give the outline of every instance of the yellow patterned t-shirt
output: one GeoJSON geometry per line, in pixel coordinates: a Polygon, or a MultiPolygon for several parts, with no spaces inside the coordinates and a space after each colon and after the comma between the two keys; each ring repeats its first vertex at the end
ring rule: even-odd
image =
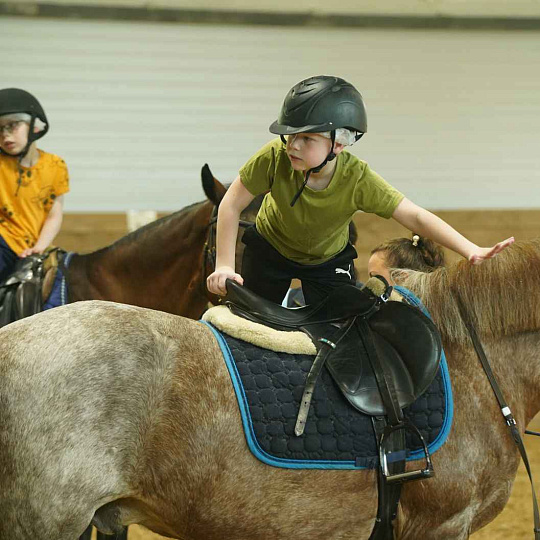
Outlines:
{"type": "Polygon", "coordinates": [[[67,166],[63,159],[55,155],[39,150],[39,159],[35,166],[29,167],[21,167],[16,158],[0,155],[0,234],[9,246],[15,253],[19,254],[27,248],[35,245],[48,214],[56,198],[69,191],[69,178],[67,166]]]}

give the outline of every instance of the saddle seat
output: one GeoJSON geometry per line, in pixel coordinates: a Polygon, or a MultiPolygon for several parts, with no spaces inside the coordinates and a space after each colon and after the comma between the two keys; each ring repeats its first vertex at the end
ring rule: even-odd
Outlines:
{"type": "Polygon", "coordinates": [[[266,299],[260,296],[232,280],[227,280],[227,294],[225,302],[232,312],[249,320],[267,325],[279,330],[286,330],[297,329],[317,324],[331,323],[345,320],[353,316],[370,314],[376,309],[377,297],[368,294],[353,285],[347,285],[334,289],[328,297],[318,304],[309,305],[293,308],[287,308],[266,299]]]}
{"type": "Polygon", "coordinates": [[[285,308],[267,300],[231,280],[227,280],[227,295],[225,302],[233,313],[252,321],[268,325],[276,329],[301,330],[307,333],[319,349],[329,343],[336,347],[327,355],[326,366],[348,401],[361,412],[374,416],[382,416],[386,413],[365,343],[366,322],[377,354],[394,379],[398,403],[401,409],[411,404],[427,389],[437,372],[442,352],[442,346],[439,334],[433,322],[417,308],[406,303],[391,301],[384,302],[368,290],[348,285],[335,289],[329,297],[319,304],[296,308],[285,308]],[[343,332],[349,323],[351,328],[343,332]]]}

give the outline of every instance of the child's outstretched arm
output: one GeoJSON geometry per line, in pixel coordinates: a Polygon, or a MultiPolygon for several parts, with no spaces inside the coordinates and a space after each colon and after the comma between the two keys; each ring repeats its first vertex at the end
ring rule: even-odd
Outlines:
{"type": "Polygon", "coordinates": [[[227,294],[225,283],[227,278],[232,279],[243,285],[243,279],[240,274],[235,272],[235,256],[239,222],[241,212],[250,204],[254,197],[243,184],[238,176],[230,186],[220,204],[218,212],[217,231],[217,238],[216,269],[207,279],[207,288],[212,294],[223,295],[227,294]]]}
{"type": "Polygon", "coordinates": [[[466,258],[473,264],[479,264],[485,260],[493,257],[514,242],[514,238],[511,237],[491,247],[480,247],[470,241],[437,216],[413,203],[409,200],[404,198],[397,207],[392,216],[396,221],[411,231],[431,239],[461,255],[466,258]]]}
{"type": "Polygon", "coordinates": [[[51,208],[43,225],[38,239],[33,247],[25,249],[20,255],[23,258],[35,253],[43,253],[52,242],[60,230],[63,219],[63,202],[64,196],[62,195],[57,197],[51,208]]]}

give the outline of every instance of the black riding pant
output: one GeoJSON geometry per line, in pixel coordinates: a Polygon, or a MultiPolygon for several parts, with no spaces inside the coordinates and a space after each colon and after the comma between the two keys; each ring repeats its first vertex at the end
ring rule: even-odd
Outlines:
{"type": "Polygon", "coordinates": [[[11,249],[5,241],[3,237],[0,236],[0,283],[4,281],[12,272],[18,259],[18,255],[11,249]]]}
{"type": "Polygon", "coordinates": [[[338,255],[323,263],[315,265],[300,264],[290,260],[283,256],[266,240],[261,236],[253,225],[245,231],[242,240],[245,245],[241,273],[246,287],[261,296],[277,303],[281,303],[290,286],[291,280],[295,278],[301,280],[304,296],[307,304],[315,304],[327,297],[331,290],[346,284],[355,284],[356,280],[353,260],[358,256],[354,247],[349,243],[338,255]]]}

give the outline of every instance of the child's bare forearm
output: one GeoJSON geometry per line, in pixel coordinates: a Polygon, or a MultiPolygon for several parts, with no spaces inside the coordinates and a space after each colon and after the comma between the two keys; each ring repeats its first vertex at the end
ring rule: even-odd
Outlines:
{"type": "Polygon", "coordinates": [[[229,207],[222,205],[219,209],[219,218],[217,224],[216,253],[216,269],[225,266],[235,269],[235,256],[236,242],[238,233],[240,213],[229,207]]]}
{"type": "Polygon", "coordinates": [[[471,242],[452,227],[440,218],[432,213],[416,205],[406,198],[403,199],[394,212],[393,218],[412,232],[435,241],[468,259],[474,253],[479,249],[477,245],[471,242]]]}
{"type": "Polygon", "coordinates": [[[459,254],[468,259],[474,252],[478,250],[478,246],[466,238],[443,220],[437,216],[422,208],[418,215],[416,225],[414,231],[421,235],[431,239],[449,249],[459,254]]]}
{"type": "Polygon", "coordinates": [[[41,251],[45,250],[54,240],[60,231],[63,219],[63,210],[62,205],[58,200],[53,206],[41,229],[40,234],[36,242],[35,247],[41,251]]]}

